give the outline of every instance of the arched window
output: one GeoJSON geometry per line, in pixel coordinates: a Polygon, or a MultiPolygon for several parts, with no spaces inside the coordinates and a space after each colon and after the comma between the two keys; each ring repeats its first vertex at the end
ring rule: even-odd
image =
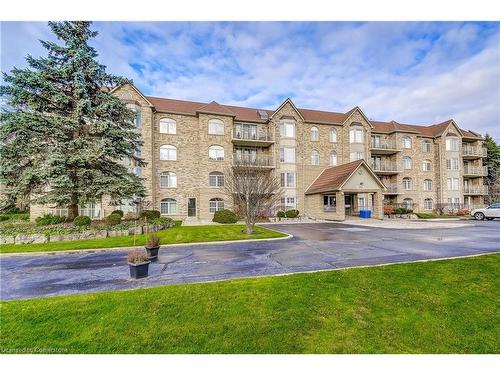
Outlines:
{"type": "Polygon", "coordinates": [[[403,185],[403,189],[406,190],[412,190],[412,182],[411,178],[407,177],[406,177],[402,179],[403,185]]]}
{"type": "Polygon", "coordinates": [[[422,167],[423,171],[431,171],[431,165],[432,165],[430,160],[424,160],[422,164],[422,167]]]}
{"type": "Polygon", "coordinates": [[[160,205],[160,213],[163,215],[167,215],[176,214],[177,212],[177,203],[175,199],[170,198],[166,198],[161,200],[160,205]]]}
{"type": "Polygon", "coordinates": [[[172,119],[168,118],[161,118],[159,122],[159,129],[160,133],[167,134],[176,134],[176,121],[172,119]]]}
{"type": "Polygon", "coordinates": [[[353,124],[350,126],[349,135],[350,143],[363,143],[364,141],[364,130],[362,126],[357,124],[353,124]]]}
{"type": "Polygon", "coordinates": [[[334,151],[333,150],[330,154],[330,166],[336,166],[337,164],[337,153],[334,151]]]}
{"type": "Polygon", "coordinates": [[[422,143],[422,151],[425,152],[431,152],[431,142],[428,140],[424,140],[422,143]]]}
{"type": "Polygon", "coordinates": [[[208,123],[208,133],[210,134],[219,135],[223,135],[224,133],[224,122],[218,119],[210,119],[208,123]]]}
{"type": "Polygon", "coordinates": [[[162,172],[160,175],[160,188],[173,188],[177,187],[177,178],[176,173],[172,172],[162,172]]]}
{"type": "Polygon", "coordinates": [[[335,128],[331,128],[329,132],[329,141],[332,142],[336,143],[337,141],[337,130],[335,128]]]}
{"type": "Polygon", "coordinates": [[[223,161],[224,159],[224,149],[222,146],[218,145],[213,145],[209,147],[209,158],[210,160],[223,161]]]}
{"type": "Polygon", "coordinates": [[[432,210],[433,208],[433,200],[431,198],[427,198],[425,199],[424,200],[424,210],[432,210]]]}
{"type": "Polygon", "coordinates": [[[311,153],[311,164],[314,165],[319,165],[319,152],[315,150],[314,149],[311,153]]]}
{"type": "Polygon", "coordinates": [[[408,170],[412,168],[412,159],[410,157],[406,156],[402,158],[403,162],[403,168],[408,170]]]}
{"type": "Polygon", "coordinates": [[[403,201],[403,204],[404,208],[409,209],[413,209],[414,203],[413,204],[413,199],[409,198],[405,198],[403,201]]]}
{"type": "Polygon", "coordinates": [[[428,179],[425,179],[423,182],[423,190],[426,191],[431,191],[432,189],[432,180],[428,179]]]}
{"type": "Polygon", "coordinates": [[[408,136],[403,136],[402,139],[402,147],[405,149],[410,149],[411,147],[411,138],[408,136]]]}
{"type": "Polygon", "coordinates": [[[214,187],[220,187],[224,186],[224,177],[223,173],[219,172],[210,172],[209,175],[209,186],[214,187]]]}
{"type": "Polygon", "coordinates": [[[162,145],[160,148],[160,160],[177,160],[177,150],[175,146],[171,145],[162,145]]]}
{"type": "Polygon", "coordinates": [[[213,198],[209,200],[209,211],[210,213],[214,213],[217,211],[223,210],[224,208],[224,201],[220,198],[213,198]]]}
{"type": "Polygon", "coordinates": [[[317,127],[312,127],[310,131],[311,135],[311,141],[318,141],[319,139],[319,131],[317,127]]]}

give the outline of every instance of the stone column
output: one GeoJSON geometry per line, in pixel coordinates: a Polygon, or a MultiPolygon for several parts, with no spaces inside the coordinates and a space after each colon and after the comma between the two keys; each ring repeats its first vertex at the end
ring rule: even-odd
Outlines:
{"type": "Polygon", "coordinates": [[[373,194],[374,199],[373,200],[374,207],[373,208],[372,218],[380,219],[382,220],[384,218],[383,213],[383,196],[381,191],[379,191],[373,194]]]}
{"type": "Polygon", "coordinates": [[[337,207],[336,212],[338,219],[339,220],[344,221],[345,219],[345,197],[343,192],[341,191],[336,193],[336,201],[337,207]]]}

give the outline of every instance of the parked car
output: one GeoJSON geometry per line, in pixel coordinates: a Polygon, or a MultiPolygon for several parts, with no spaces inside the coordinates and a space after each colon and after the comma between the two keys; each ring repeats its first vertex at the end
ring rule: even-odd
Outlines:
{"type": "Polygon", "coordinates": [[[500,218],[500,203],[495,203],[488,206],[489,207],[479,209],[475,209],[471,211],[471,215],[477,220],[482,220],[486,219],[488,220],[492,220],[495,218],[500,218]]]}

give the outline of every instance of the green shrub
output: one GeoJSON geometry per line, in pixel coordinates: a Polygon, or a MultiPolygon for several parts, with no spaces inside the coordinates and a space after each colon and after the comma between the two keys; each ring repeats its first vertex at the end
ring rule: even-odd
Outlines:
{"type": "Polygon", "coordinates": [[[110,214],[116,214],[120,215],[121,218],[123,218],[124,214],[125,213],[121,210],[115,210],[110,214]]]}
{"type": "Polygon", "coordinates": [[[285,218],[286,217],[286,213],[283,211],[278,211],[277,213],[277,217],[281,218],[285,218]]]}
{"type": "Polygon", "coordinates": [[[111,214],[105,218],[105,221],[108,226],[112,226],[117,225],[121,223],[121,216],[118,214],[111,214]]]}
{"type": "Polygon", "coordinates": [[[299,215],[299,211],[295,209],[290,209],[285,212],[285,216],[288,218],[295,218],[299,215]]]}
{"type": "Polygon", "coordinates": [[[212,222],[223,223],[236,223],[239,219],[238,215],[234,212],[230,210],[226,209],[223,210],[217,211],[216,211],[213,218],[212,222]]]}
{"type": "Polygon", "coordinates": [[[91,222],[91,218],[89,216],[82,215],[75,217],[75,218],[73,222],[74,225],[80,227],[86,226],[90,226],[91,222]]]}
{"type": "Polygon", "coordinates": [[[6,221],[10,219],[11,218],[7,215],[0,215],[0,222],[2,221],[6,221]]]}
{"type": "Polygon", "coordinates": [[[47,225],[58,224],[63,222],[67,219],[63,216],[61,216],[50,214],[45,214],[41,216],[36,218],[35,221],[36,225],[40,226],[47,225]]]}
{"type": "Polygon", "coordinates": [[[159,217],[161,218],[156,218],[151,220],[150,223],[154,225],[161,225],[171,223],[173,222],[173,219],[168,217],[159,217]]]}
{"type": "Polygon", "coordinates": [[[151,220],[162,217],[160,211],[156,210],[145,210],[141,213],[141,217],[146,218],[147,220],[151,220]]]}

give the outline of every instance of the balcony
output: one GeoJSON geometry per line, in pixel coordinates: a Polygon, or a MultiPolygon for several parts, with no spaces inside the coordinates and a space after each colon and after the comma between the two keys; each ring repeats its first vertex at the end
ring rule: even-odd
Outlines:
{"type": "Polygon", "coordinates": [[[370,147],[371,154],[386,155],[394,154],[402,150],[397,146],[397,142],[395,141],[390,140],[382,141],[376,141],[372,139],[370,147]]]}
{"type": "Polygon", "coordinates": [[[469,166],[465,165],[464,168],[464,174],[463,172],[464,177],[478,177],[487,176],[488,173],[487,166],[480,166],[482,167],[476,166],[469,166]]]}
{"type": "Polygon", "coordinates": [[[233,144],[237,145],[248,146],[254,146],[267,147],[274,144],[274,140],[272,132],[268,130],[264,129],[253,129],[249,131],[245,129],[240,129],[234,128],[233,131],[232,140],[233,144]]]}
{"type": "Polygon", "coordinates": [[[233,156],[233,167],[237,168],[238,167],[266,168],[271,169],[275,168],[274,158],[270,156],[266,155],[255,155],[243,154],[245,155],[234,153],[233,156]]]}
{"type": "Polygon", "coordinates": [[[377,174],[382,175],[393,175],[397,174],[401,172],[401,169],[396,162],[391,162],[373,163],[372,161],[371,166],[372,170],[377,174]]]}
{"type": "Polygon", "coordinates": [[[385,195],[394,195],[401,194],[401,193],[400,189],[399,189],[397,184],[386,185],[386,190],[382,193],[385,195]]]}
{"type": "Polygon", "coordinates": [[[488,186],[486,185],[482,185],[484,186],[465,186],[463,191],[464,195],[488,195],[488,186]]]}
{"type": "Polygon", "coordinates": [[[471,160],[473,159],[484,158],[487,156],[487,152],[486,148],[482,147],[465,145],[462,149],[462,153],[463,159],[471,160]]]}

